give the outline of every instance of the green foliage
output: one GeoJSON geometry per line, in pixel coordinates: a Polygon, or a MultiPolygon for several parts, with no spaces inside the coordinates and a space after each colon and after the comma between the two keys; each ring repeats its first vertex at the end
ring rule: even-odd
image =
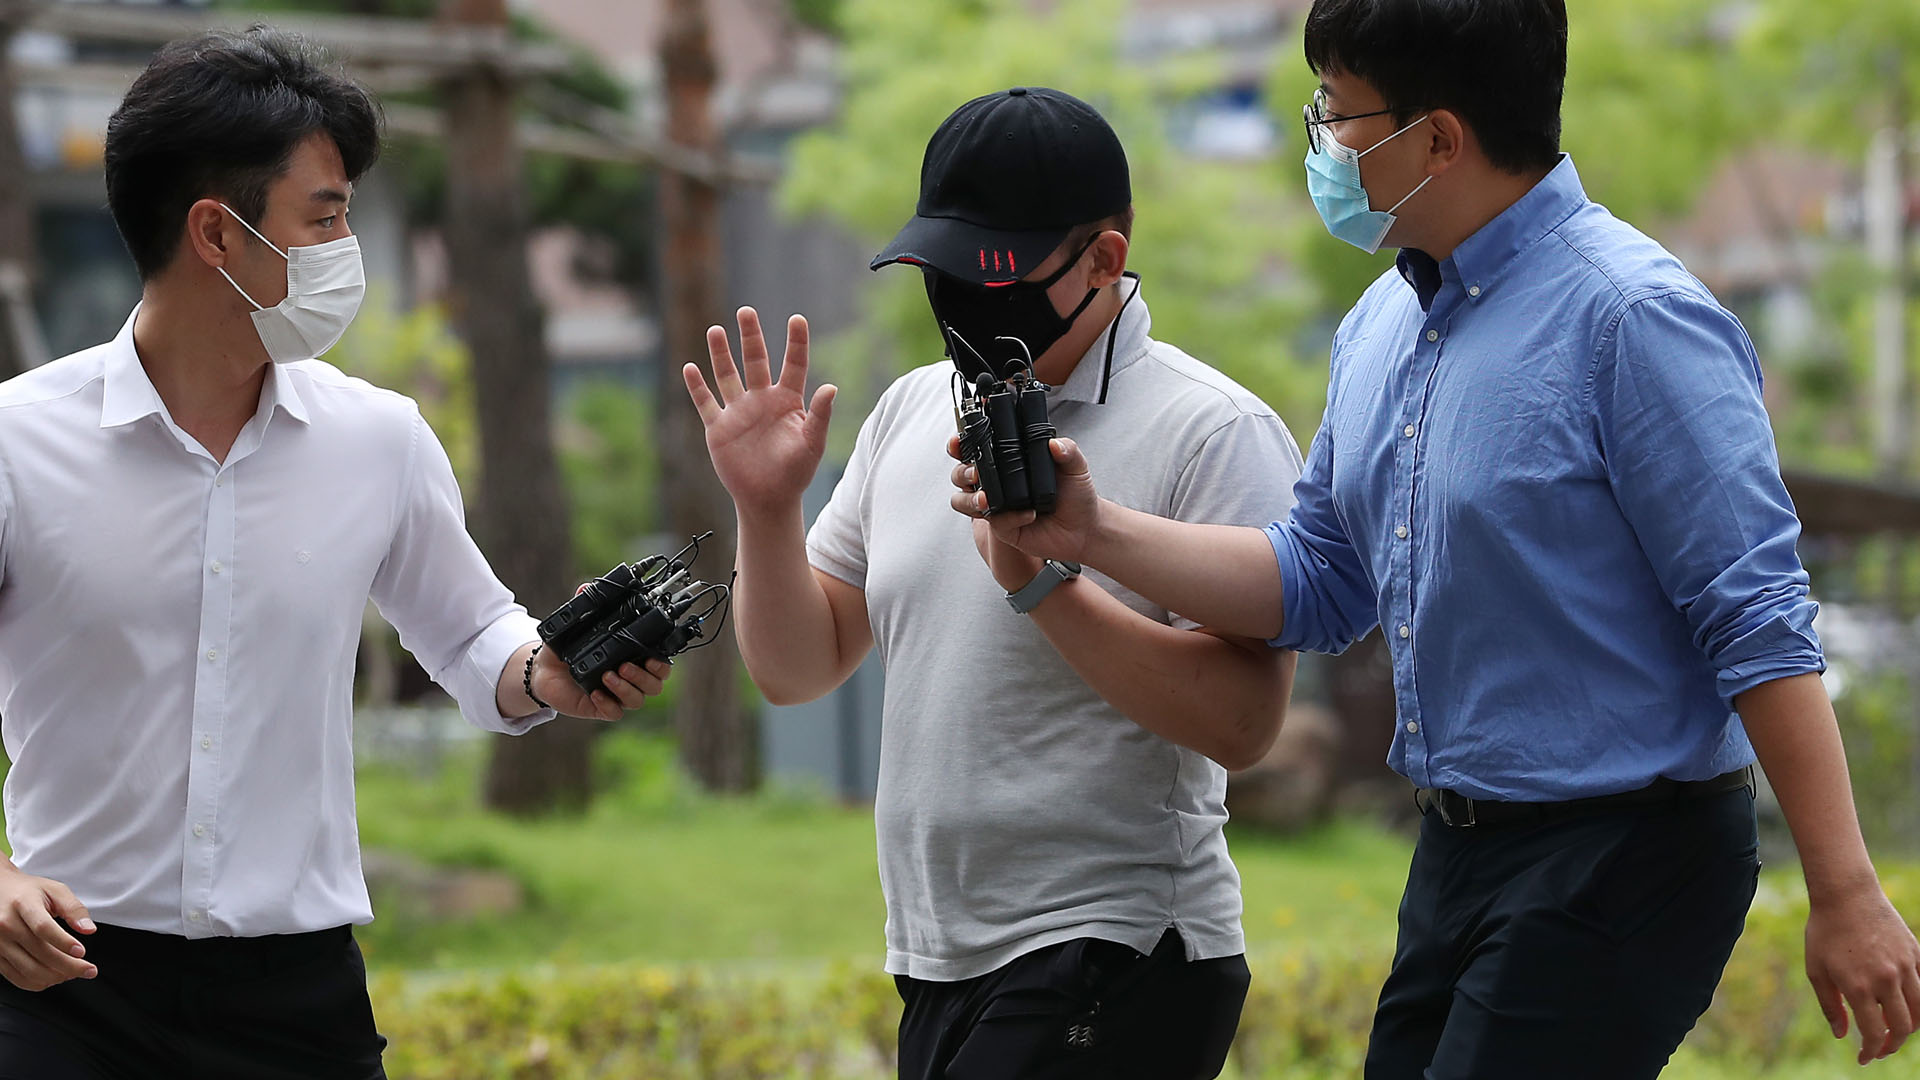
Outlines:
{"type": "MultiPolygon", "coordinates": [[[[901,1007],[890,980],[874,969],[842,963],[805,971],[722,971],[637,965],[557,968],[530,975],[421,981],[388,975],[374,982],[376,1006],[391,1044],[386,1065],[395,1079],[482,1078],[558,1080],[593,1077],[728,1080],[829,1077],[839,1080],[878,1080],[889,1075],[901,1007]]],[[[1808,1080],[1834,1076],[1851,1066],[1851,1050],[1828,1037],[1801,972],[1799,932],[1805,917],[1805,897],[1770,876],[1710,1009],[1664,1075],[1671,1080],[1808,1080]]],[[[1226,1076],[1232,1080],[1352,1077],[1358,1074],[1377,993],[1391,958],[1387,936],[1378,933],[1359,943],[1329,941],[1260,952],[1252,956],[1253,980],[1226,1076]]],[[[1878,1076],[1920,1077],[1920,1060],[1901,1055],[1876,1067],[1878,1076]]],[[[1908,900],[1920,877],[1909,870],[1888,879],[1908,900]]]]}
{"type": "Polygon", "coordinates": [[[423,306],[406,313],[395,312],[381,288],[371,287],[365,301],[341,342],[327,353],[326,360],[347,373],[411,397],[419,404],[422,414],[444,445],[467,496],[472,494],[470,483],[478,468],[478,435],[469,352],[449,327],[444,311],[437,306],[423,306]]]}
{"type": "Polygon", "coordinates": [[[573,512],[574,564],[581,575],[599,574],[615,564],[636,557],[635,541],[654,532],[657,526],[656,503],[652,496],[658,480],[658,454],[650,400],[633,389],[616,383],[604,382],[584,386],[570,396],[567,406],[569,419],[560,436],[561,466],[573,512]]]}

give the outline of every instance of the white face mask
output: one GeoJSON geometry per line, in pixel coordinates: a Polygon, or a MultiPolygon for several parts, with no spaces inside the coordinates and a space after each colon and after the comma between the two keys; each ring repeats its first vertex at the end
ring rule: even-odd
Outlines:
{"type": "Polygon", "coordinates": [[[216,268],[256,310],[250,314],[262,342],[274,363],[286,363],[313,358],[325,353],[340,340],[356,314],[365,293],[365,278],[357,237],[349,236],[322,244],[279,249],[223,202],[222,208],[287,261],[288,288],[286,299],[271,308],[263,308],[221,268],[216,268]]]}

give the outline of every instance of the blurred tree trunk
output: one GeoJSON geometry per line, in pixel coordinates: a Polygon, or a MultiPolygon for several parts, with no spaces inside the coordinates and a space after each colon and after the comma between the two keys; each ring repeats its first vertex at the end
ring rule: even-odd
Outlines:
{"type": "MultiPolygon", "coordinates": [[[[735,545],[732,506],[708,463],[702,426],[687,396],[680,372],[686,362],[705,362],[704,328],[722,320],[723,275],[717,170],[704,177],[669,167],[660,174],[661,223],[665,231],[663,262],[664,339],[657,385],[661,461],[679,464],[662,470],[662,492],[668,527],[678,536],[712,530],[717,534],[704,550],[700,566],[708,580],[724,581],[734,563],[735,545]]],[[[741,701],[738,652],[731,631],[723,631],[709,646],[685,655],[676,663],[677,702],[675,720],[683,762],[694,777],[711,791],[751,791],[759,782],[758,723],[741,701]]],[[[660,53],[666,95],[668,143],[718,162],[719,140],[710,107],[717,76],[705,0],[668,0],[660,53]]]]}
{"type": "Polygon", "coordinates": [[[31,5],[25,0],[0,0],[0,382],[27,369],[26,336],[33,321],[21,317],[30,301],[34,267],[33,206],[27,187],[27,168],[19,138],[14,101],[15,89],[9,47],[16,30],[22,25],[31,5]]]}
{"type": "MultiPolygon", "coordinates": [[[[480,490],[473,531],[499,576],[537,618],[570,595],[570,521],[552,439],[549,372],[540,311],[532,292],[527,260],[528,219],[514,125],[515,90],[508,72],[480,65],[452,76],[442,86],[447,119],[447,205],[445,226],[453,320],[472,354],[481,460],[480,490]]],[[[592,722],[562,718],[520,736],[495,738],[485,779],[483,800],[490,808],[524,815],[584,806],[591,794],[592,722]]],[[[441,0],[443,19],[507,32],[506,0],[441,0]]]]}

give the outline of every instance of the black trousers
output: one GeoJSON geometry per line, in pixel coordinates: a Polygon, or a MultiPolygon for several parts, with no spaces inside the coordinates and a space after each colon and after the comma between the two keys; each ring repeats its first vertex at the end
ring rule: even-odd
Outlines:
{"type": "Polygon", "coordinates": [[[1744,788],[1687,801],[1601,810],[1532,824],[1451,828],[1431,812],[1423,823],[1399,916],[1399,940],[1391,973],[1380,996],[1365,1064],[1365,1080],[1633,1080],[1656,1077],[1711,1000],[1753,898],[1758,870],[1753,795],[1744,788]]]}
{"type": "Polygon", "coordinates": [[[0,1080],[385,1080],[380,1058],[386,1042],[375,1029],[361,954],[348,927],[294,935],[199,940],[102,925],[95,934],[81,938],[99,972],[94,980],[74,980],[40,992],[23,991],[0,979],[0,1080]]]}
{"type": "Polygon", "coordinates": [[[900,1028],[899,1077],[904,1080],[1209,1080],[1223,1069],[1250,982],[1244,956],[1188,962],[1182,938],[1170,929],[1149,956],[1106,940],[1080,939],[1030,952],[987,975],[956,982],[934,982],[895,976],[905,1006],[900,1028]]]}

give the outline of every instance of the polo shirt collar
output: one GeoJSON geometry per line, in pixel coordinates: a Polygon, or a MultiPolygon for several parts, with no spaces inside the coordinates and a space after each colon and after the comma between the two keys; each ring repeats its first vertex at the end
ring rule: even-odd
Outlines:
{"type": "Polygon", "coordinates": [[[1051,405],[1067,402],[1103,403],[1111,377],[1141,358],[1148,350],[1151,321],[1145,300],[1140,294],[1139,277],[1130,272],[1121,282],[1127,297],[1114,320],[1079,360],[1067,380],[1049,395],[1051,405]],[[1107,362],[1111,347],[1111,365],[1107,362]]]}
{"type": "MultiPolygon", "coordinates": [[[[140,308],[138,304],[108,347],[103,369],[103,391],[100,426],[104,428],[123,426],[153,415],[168,416],[163,402],[140,361],[134,343],[134,326],[140,308]]],[[[276,408],[303,425],[309,423],[309,414],[287,365],[270,362],[256,415],[269,418],[276,408]]]]}

